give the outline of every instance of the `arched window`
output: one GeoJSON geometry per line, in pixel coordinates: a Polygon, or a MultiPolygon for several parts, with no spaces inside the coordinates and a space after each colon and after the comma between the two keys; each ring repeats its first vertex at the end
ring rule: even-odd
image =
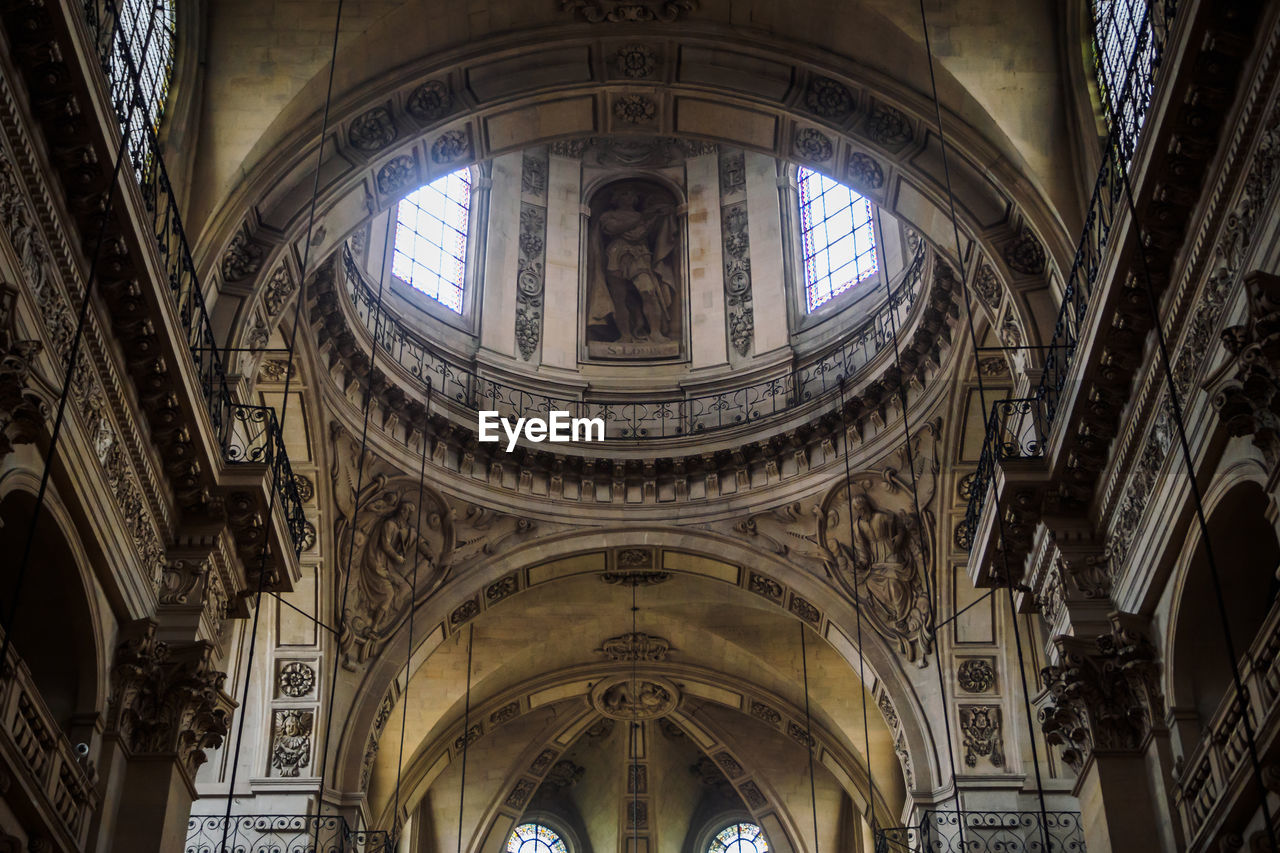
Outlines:
{"type": "Polygon", "coordinates": [[[465,168],[444,176],[411,193],[399,203],[392,266],[393,274],[459,315],[463,310],[463,290],[466,262],[472,182],[470,168],[465,168]]]}
{"type": "Polygon", "coordinates": [[[705,853],[768,853],[768,845],[764,834],[759,826],[749,823],[735,823],[726,827],[714,835],[705,853]]]}
{"type": "MultiPolygon", "coordinates": [[[[142,94],[142,107],[145,111],[146,124],[157,131],[162,119],[172,75],[174,35],[174,0],[117,0],[118,26],[108,68],[114,103],[126,111],[121,116],[122,124],[135,93],[134,84],[135,75],[142,94]]],[[[132,122],[134,129],[142,126],[136,115],[132,122]]]]}
{"type": "Polygon", "coordinates": [[[807,310],[812,311],[836,296],[877,273],[877,257],[870,202],[846,186],[807,168],[800,167],[797,172],[799,199],[802,263],[804,271],[807,310]]]}
{"type": "Polygon", "coordinates": [[[1147,0],[1092,0],[1095,64],[1107,119],[1113,131],[1117,133],[1123,154],[1126,158],[1132,154],[1151,97],[1152,83],[1151,75],[1155,60],[1154,34],[1147,0]]]}
{"type": "Polygon", "coordinates": [[[507,853],[569,853],[568,847],[559,834],[545,824],[534,822],[519,824],[513,831],[507,842],[506,849],[507,853]]]}

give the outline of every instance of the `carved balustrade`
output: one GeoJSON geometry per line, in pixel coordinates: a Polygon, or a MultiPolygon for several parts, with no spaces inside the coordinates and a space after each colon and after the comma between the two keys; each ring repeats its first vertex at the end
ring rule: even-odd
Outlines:
{"type": "Polygon", "coordinates": [[[96,771],[86,757],[79,756],[48,708],[25,663],[12,648],[0,684],[0,759],[10,772],[4,797],[12,805],[22,803],[24,813],[39,815],[44,825],[42,831],[29,823],[26,828],[34,836],[45,833],[56,849],[70,850],[83,849],[91,815],[98,803],[96,771]]]}
{"type": "MultiPolygon", "coordinates": [[[[1174,792],[1174,800],[1191,849],[1204,849],[1205,843],[1223,830],[1221,824],[1242,794],[1251,794],[1252,773],[1236,690],[1230,686],[1194,750],[1180,762],[1174,792]]],[[[1247,700],[1246,706],[1256,734],[1260,756],[1270,754],[1280,743],[1280,606],[1275,604],[1241,662],[1241,677],[1247,700]]]]}

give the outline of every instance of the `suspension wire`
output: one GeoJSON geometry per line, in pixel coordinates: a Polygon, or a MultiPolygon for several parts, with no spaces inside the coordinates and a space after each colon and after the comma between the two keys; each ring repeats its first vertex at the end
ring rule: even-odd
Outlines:
{"type": "Polygon", "coordinates": [[[937,623],[937,628],[942,629],[958,619],[961,615],[992,597],[999,587],[988,590],[976,599],[958,610],[953,614],[940,622],[937,623]]]}
{"type": "MultiPolygon", "coordinates": [[[[863,725],[864,754],[867,767],[868,784],[870,789],[869,802],[870,821],[873,832],[879,825],[875,814],[876,806],[876,790],[873,765],[870,751],[868,713],[866,697],[867,690],[866,681],[862,623],[862,609],[858,596],[854,594],[853,599],[856,618],[856,642],[858,649],[858,667],[863,725]]],[[[841,375],[839,385],[840,415],[842,431],[847,516],[850,538],[851,556],[856,538],[853,519],[852,491],[853,485],[851,474],[849,430],[844,421],[845,415],[845,388],[849,377],[841,375]]]]}
{"type": "Polygon", "coordinates": [[[456,853],[461,853],[462,847],[463,823],[463,813],[465,802],[465,790],[468,754],[470,740],[469,733],[469,718],[471,703],[471,686],[474,631],[474,621],[468,624],[468,644],[466,674],[466,686],[464,704],[464,721],[462,739],[462,744],[459,810],[456,853]]]}
{"type": "Polygon", "coordinates": [[[264,594],[273,598],[279,603],[299,614],[321,629],[332,634],[336,635],[337,631],[334,627],[322,621],[313,614],[307,612],[288,601],[278,592],[264,590],[264,594]]]}
{"type": "MultiPolygon", "coordinates": [[[[933,106],[938,129],[942,164],[949,211],[960,271],[959,283],[973,355],[980,402],[984,418],[984,443],[988,416],[985,386],[978,360],[977,348],[979,344],[974,326],[972,301],[968,285],[968,277],[959,231],[954,191],[950,173],[947,141],[943,124],[927,16],[924,0],[919,0],[918,4],[926,53],[933,106]]],[[[1045,851],[1051,850],[1047,812],[1030,692],[1014,594],[1013,577],[1008,565],[1008,553],[1001,547],[1001,554],[1004,565],[1004,580],[1007,586],[1009,606],[1023,696],[1024,711],[1027,723],[1041,823],[1040,829],[1045,851]]],[[[1007,542],[1002,515],[997,510],[996,515],[1001,543],[1007,542]]]]}
{"type": "Polygon", "coordinates": [[[409,690],[412,673],[410,669],[413,651],[414,627],[417,605],[417,590],[418,572],[421,561],[421,550],[415,546],[420,541],[423,507],[428,438],[426,427],[430,420],[431,382],[427,378],[426,410],[424,414],[417,508],[418,512],[414,530],[415,554],[410,587],[410,611],[408,619],[408,637],[405,660],[405,685],[402,695],[405,710],[402,714],[394,803],[392,814],[393,838],[398,839],[400,829],[399,808],[400,802],[409,690]]]}
{"type": "MultiPolygon", "coordinates": [[[[344,626],[346,608],[351,584],[352,564],[355,548],[356,532],[364,486],[365,460],[368,453],[368,439],[370,415],[372,406],[373,386],[371,381],[366,385],[363,402],[363,417],[352,518],[349,523],[350,531],[342,593],[337,613],[337,623],[339,642],[344,626]]],[[[391,228],[395,217],[388,215],[383,245],[378,288],[374,313],[375,317],[373,339],[370,352],[369,377],[373,376],[384,313],[382,307],[387,264],[387,254],[391,241],[391,228]]],[[[339,664],[339,649],[335,648],[329,684],[329,695],[321,761],[320,786],[321,798],[320,811],[323,807],[324,781],[327,773],[332,729],[334,703],[339,664]]]]}
{"type": "MultiPolygon", "coordinates": [[[[68,403],[80,360],[80,351],[88,318],[88,314],[98,280],[98,269],[114,204],[113,193],[117,188],[123,162],[128,152],[134,116],[142,102],[141,88],[134,75],[133,97],[129,105],[114,162],[110,181],[103,191],[104,202],[87,278],[67,361],[64,371],[64,379],[40,479],[22,553],[15,576],[14,583],[0,626],[4,636],[0,641],[0,678],[4,677],[8,655],[12,642],[13,624],[16,619],[39,523],[58,451],[68,403]]],[[[157,17],[153,7],[142,49],[144,55],[149,48],[157,17]]],[[[120,25],[118,12],[114,17],[112,49],[115,45],[115,35],[120,25]]],[[[134,70],[132,59],[125,49],[130,71],[134,70]]],[[[114,4],[107,0],[108,8],[114,12],[114,4]]]]}
{"type": "MultiPolygon", "coordinates": [[[[948,759],[954,791],[955,811],[961,850],[966,847],[961,791],[954,751],[953,738],[945,681],[942,669],[940,644],[941,640],[936,621],[936,615],[941,605],[941,590],[936,578],[937,568],[936,543],[929,546],[934,556],[928,571],[921,569],[921,576],[925,586],[925,594],[930,603],[927,627],[934,644],[933,660],[943,709],[943,720],[948,759]]],[[[901,368],[898,328],[887,275],[884,285],[889,306],[888,312],[895,367],[898,372],[898,387],[901,409],[905,459],[910,476],[910,484],[917,529],[920,533],[921,543],[926,543],[928,534],[920,504],[914,454],[909,419],[907,391],[901,368]]],[[[874,206],[877,232],[883,234],[879,208],[874,206]]]]}
{"type": "MultiPolygon", "coordinates": [[[[303,263],[300,273],[291,331],[286,346],[288,357],[280,413],[276,422],[282,446],[294,369],[294,359],[306,289],[306,258],[309,254],[325,137],[328,126],[339,33],[341,24],[343,0],[338,0],[331,51],[326,94],[323,111],[303,263]]],[[[255,658],[270,547],[270,536],[265,531],[261,548],[257,586],[254,596],[254,609],[248,653],[244,663],[245,672],[242,695],[247,706],[255,658]]],[[[226,851],[247,715],[242,708],[237,724],[236,744],[233,752],[222,835],[221,848],[226,851]]],[[[323,811],[324,795],[324,767],[328,752],[329,725],[332,714],[327,712],[325,738],[323,742],[322,768],[318,796],[317,819],[323,811]]],[[[270,492],[266,516],[268,529],[273,517],[279,491],[287,486],[278,483],[270,492]]],[[[333,692],[332,681],[336,680],[336,653],[335,672],[331,680],[329,710],[332,709],[333,692]]],[[[317,845],[321,830],[321,820],[315,821],[317,845]]],[[[314,623],[321,624],[317,616],[312,618],[314,623]]],[[[366,399],[366,424],[368,415],[368,403],[366,399]]],[[[340,634],[330,629],[336,638],[340,634]]],[[[278,602],[284,600],[277,595],[278,602]]]]}
{"type": "MultiPolygon", "coordinates": [[[[807,739],[809,784],[811,797],[811,811],[814,839],[814,853],[819,853],[819,841],[818,822],[816,806],[816,789],[814,759],[816,742],[812,734],[809,686],[807,664],[806,625],[802,620],[797,620],[800,633],[803,683],[805,703],[805,730],[807,739]]],[[[869,769],[871,762],[869,754],[867,760],[869,769]]],[[[871,808],[874,812],[874,801],[871,808]]]]}
{"type": "Polygon", "coordinates": [[[1136,253],[1140,260],[1148,307],[1154,327],[1158,358],[1169,397],[1187,481],[1191,495],[1202,547],[1213,586],[1215,605],[1222,633],[1255,783],[1272,851],[1280,851],[1276,826],[1268,802],[1268,790],[1265,782],[1253,724],[1249,714],[1248,693],[1242,677],[1221,583],[1221,578],[1210,536],[1202,494],[1196,475],[1193,457],[1185,426],[1184,411],[1174,377],[1163,326],[1148,264],[1133,192],[1127,170],[1119,169],[1129,210],[1136,253]]]}

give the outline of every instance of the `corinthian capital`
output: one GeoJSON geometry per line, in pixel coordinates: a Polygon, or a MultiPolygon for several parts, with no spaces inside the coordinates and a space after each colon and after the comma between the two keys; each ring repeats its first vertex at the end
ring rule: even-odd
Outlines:
{"type": "Polygon", "coordinates": [[[13,285],[0,283],[0,458],[10,453],[15,445],[35,442],[45,422],[45,405],[29,387],[29,380],[36,357],[42,349],[41,343],[35,340],[19,340],[16,331],[16,304],[17,290],[13,285]]]}
{"type": "Polygon", "coordinates": [[[143,619],[126,626],[116,652],[107,722],[131,753],[143,755],[171,755],[192,775],[207,759],[205,749],[220,747],[227,730],[233,703],[222,689],[226,674],[216,669],[216,647],[206,642],[171,644],[158,639],[156,622],[143,619]]]}
{"type": "Polygon", "coordinates": [[[1159,686],[1159,668],[1155,650],[1136,619],[1128,614],[1111,614],[1112,631],[1090,638],[1059,636],[1053,640],[1060,662],[1042,670],[1042,679],[1050,698],[1039,716],[1048,743],[1062,748],[1064,760],[1079,773],[1094,751],[1140,751],[1148,734],[1163,723],[1164,699],[1159,686]]]}

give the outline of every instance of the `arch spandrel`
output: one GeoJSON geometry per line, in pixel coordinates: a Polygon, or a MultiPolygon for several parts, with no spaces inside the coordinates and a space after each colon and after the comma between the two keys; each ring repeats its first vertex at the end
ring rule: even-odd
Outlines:
{"type": "MultiPolygon", "coordinates": [[[[589,589],[609,589],[601,579],[617,569],[617,555],[631,545],[654,549],[658,567],[675,564],[666,557],[665,543],[670,543],[671,553],[690,555],[680,569],[654,570],[679,578],[690,578],[754,611],[770,625],[797,623],[811,601],[823,604],[816,623],[808,623],[828,640],[826,653],[841,661],[842,675],[856,678],[859,671],[858,651],[853,643],[855,619],[853,607],[812,574],[719,537],[634,531],[562,537],[556,543],[518,550],[537,551],[539,559],[531,561],[519,554],[502,555],[462,580],[453,580],[419,610],[413,634],[439,649],[456,647],[469,624],[485,625],[490,607],[486,604],[479,614],[455,620],[460,606],[469,611],[468,602],[484,602],[495,585],[510,583],[519,590],[500,599],[493,608],[523,608],[531,585],[536,597],[556,596],[563,583],[586,584],[589,589]],[[610,557],[609,542],[623,540],[610,557]],[[736,565],[725,561],[737,559],[752,562],[736,565]],[[733,568],[732,578],[723,570],[733,568]]],[[[931,729],[921,702],[930,693],[918,669],[877,637],[869,637],[862,651],[868,676],[870,718],[881,731],[890,764],[876,770],[878,776],[901,780],[903,771],[893,753],[896,746],[914,757],[915,788],[930,786],[937,762],[931,729]],[[894,709],[892,721],[885,723],[885,704],[894,709]],[[921,693],[912,685],[919,680],[921,693]]],[[[363,672],[342,738],[338,763],[342,780],[353,790],[361,790],[361,767],[369,745],[368,734],[379,716],[386,725],[388,714],[378,708],[388,699],[393,709],[400,687],[387,694],[387,684],[402,679],[407,631],[399,630],[383,655],[363,672]]],[[[454,723],[460,727],[460,693],[449,700],[454,723]]],[[[663,629],[675,636],[683,623],[673,614],[663,629]]],[[[857,738],[849,738],[856,752],[860,752],[861,723],[857,724],[857,738]]],[[[794,683],[797,672],[788,672],[778,681],[794,683]]],[[[798,670],[798,647],[790,666],[798,670]]]]}

